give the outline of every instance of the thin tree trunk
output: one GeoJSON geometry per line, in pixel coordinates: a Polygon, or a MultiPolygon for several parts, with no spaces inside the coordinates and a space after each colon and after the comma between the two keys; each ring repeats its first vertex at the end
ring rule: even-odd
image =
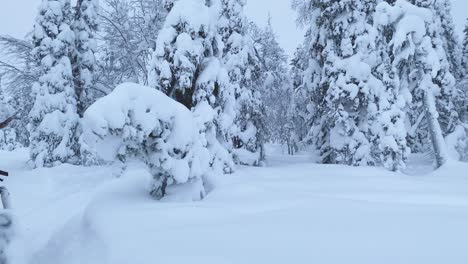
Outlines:
{"type": "Polygon", "coordinates": [[[10,117],[4,121],[2,122],[0,122],[0,129],[2,129],[8,126],[10,122],[11,123],[14,119],[13,115],[12,117],[10,117]]]}
{"type": "Polygon", "coordinates": [[[425,106],[426,116],[428,123],[430,137],[434,154],[435,161],[436,165],[436,168],[439,168],[445,164],[448,160],[448,156],[445,142],[442,131],[440,125],[438,121],[438,114],[436,110],[435,98],[431,91],[427,89],[425,94],[425,98],[424,102],[425,106]]]}

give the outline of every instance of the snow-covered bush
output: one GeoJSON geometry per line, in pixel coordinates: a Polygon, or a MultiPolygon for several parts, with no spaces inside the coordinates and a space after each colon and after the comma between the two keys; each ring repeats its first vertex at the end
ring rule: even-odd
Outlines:
{"type": "MultiPolygon", "coordinates": [[[[203,198],[206,192],[205,184],[212,175],[216,176],[221,168],[210,153],[210,149],[217,148],[205,134],[211,132],[200,133],[200,123],[188,109],[155,89],[131,83],[127,83],[119,86],[110,94],[100,99],[90,107],[85,113],[83,121],[82,152],[87,153],[88,158],[96,158],[102,161],[107,161],[111,162],[117,159],[124,162],[131,158],[138,158],[146,163],[153,177],[153,183],[151,189],[151,195],[159,199],[173,192],[178,188],[191,189],[192,200],[198,200],[203,198]]],[[[209,123],[210,118],[208,114],[209,109],[200,109],[201,113],[197,117],[206,117],[203,123],[209,123]]]]}

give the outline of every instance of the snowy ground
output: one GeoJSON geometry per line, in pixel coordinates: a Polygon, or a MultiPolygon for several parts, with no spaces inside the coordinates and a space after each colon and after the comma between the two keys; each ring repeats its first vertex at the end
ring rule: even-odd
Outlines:
{"type": "Polygon", "coordinates": [[[188,263],[199,264],[281,263],[394,264],[398,263],[425,264],[435,263],[466,264],[468,259],[468,164],[451,163],[437,172],[423,175],[431,170],[424,157],[417,157],[409,169],[409,175],[396,174],[375,168],[355,168],[312,164],[306,155],[290,157],[277,154],[269,156],[269,166],[264,168],[240,168],[236,174],[223,177],[215,190],[204,201],[194,203],[153,201],[147,194],[148,176],[143,168],[135,163],[121,179],[115,179],[112,167],[83,168],[66,165],[52,169],[29,170],[26,165],[27,151],[17,151],[12,153],[0,152],[0,169],[9,170],[12,176],[5,183],[11,191],[18,232],[16,242],[11,249],[14,263],[51,264],[121,264],[188,263]]]}

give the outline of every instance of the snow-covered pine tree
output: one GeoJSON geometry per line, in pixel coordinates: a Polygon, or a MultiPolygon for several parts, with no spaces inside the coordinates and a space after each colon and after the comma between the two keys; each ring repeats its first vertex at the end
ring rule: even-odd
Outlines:
{"type": "Polygon", "coordinates": [[[307,137],[309,133],[312,121],[315,113],[311,98],[312,98],[313,94],[312,86],[310,82],[314,79],[313,75],[320,72],[315,72],[313,67],[308,66],[316,62],[312,57],[311,59],[308,52],[301,44],[297,49],[291,61],[290,73],[292,80],[292,90],[293,88],[291,99],[290,109],[288,117],[290,126],[294,128],[292,132],[299,139],[297,140],[305,143],[309,143],[310,139],[307,137]]]}
{"type": "Polygon", "coordinates": [[[407,105],[406,99],[404,94],[400,94],[399,79],[396,73],[397,71],[392,63],[390,56],[391,52],[389,40],[393,39],[393,28],[386,26],[382,26],[376,25],[375,50],[375,54],[376,62],[373,68],[373,75],[382,82],[381,88],[373,89],[370,96],[371,102],[368,109],[372,142],[372,154],[375,159],[386,168],[393,171],[399,171],[405,168],[408,155],[410,151],[408,147],[406,138],[407,134],[405,123],[405,109],[407,105]]]}
{"type": "Polygon", "coordinates": [[[30,151],[31,157],[36,167],[51,166],[59,163],[75,161],[78,149],[77,136],[78,117],[77,112],[77,102],[73,84],[72,68],[70,58],[74,44],[74,34],[70,27],[71,15],[71,9],[69,0],[42,0],[34,29],[34,45],[33,54],[40,65],[40,77],[33,87],[34,105],[30,114],[31,146],[30,151]]]}
{"type": "Polygon", "coordinates": [[[437,51],[441,65],[437,75],[433,80],[439,88],[439,92],[436,96],[436,106],[439,113],[438,119],[441,126],[442,131],[445,136],[453,132],[459,123],[459,116],[463,107],[463,95],[456,85],[455,77],[461,78],[460,65],[461,54],[457,36],[454,29],[453,20],[451,16],[451,3],[447,0],[412,0],[416,6],[426,8],[430,10],[432,14],[432,26],[431,30],[433,47],[437,51]]]}
{"type": "MultiPolygon", "coordinates": [[[[400,92],[406,96],[411,102],[407,111],[407,115],[411,126],[410,135],[416,135],[418,140],[423,141],[429,138],[432,144],[431,150],[435,157],[436,167],[442,166],[448,160],[444,138],[444,130],[449,131],[451,126],[455,126],[458,118],[456,109],[452,108],[454,79],[449,70],[449,65],[443,45],[440,25],[432,9],[422,7],[431,5],[423,0],[417,1],[418,7],[405,1],[398,0],[391,6],[384,2],[378,5],[376,17],[376,24],[384,26],[391,26],[393,30],[392,38],[390,42],[392,63],[400,80],[400,92]]],[[[417,147],[414,140],[409,145],[414,152],[417,147]]]]}
{"type": "Polygon", "coordinates": [[[463,46],[462,57],[462,64],[463,74],[465,78],[468,78],[468,20],[467,18],[464,30],[463,46]]]}
{"type": "Polygon", "coordinates": [[[209,9],[202,0],[180,0],[175,1],[166,19],[165,24],[158,37],[156,45],[156,49],[153,54],[148,70],[150,74],[149,82],[151,86],[157,88],[184,105],[189,109],[195,108],[197,101],[206,99],[213,103],[214,85],[198,85],[198,79],[205,69],[210,66],[210,61],[213,57],[213,47],[214,39],[211,33],[209,9]]]}
{"type": "Polygon", "coordinates": [[[250,33],[254,41],[256,55],[259,59],[264,74],[263,79],[263,86],[261,92],[262,97],[265,107],[265,122],[268,126],[268,136],[269,140],[283,144],[287,143],[290,137],[291,127],[288,125],[289,119],[284,118],[288,115],[289,106],[291,102],[292,91],[288,73],[287,56],[279,44],[271,23],[271,17],[269,17],[266,26],[263,30],[253,23],[251,23],[250,33]]]}
{"type": "MultiPolygon", "coordinates": [[[[307,96],[299,97],[296,94],[302,91],[301,87],[302,81],[303,67],[301,58],[298,55],[302,49],[302,45],[296,48],[296,51],[290,63],[290,68],[288,72],[290,75],[290,90],[291,88],[289,107],[287,117],[288,128],[291,130],[289,135],[290,139],[295,139],[294,146],[296,147],[294,152],[297,152],[299,147],[299,143],[304,137],[307,133],[307,128],[308,128],[306,114],[307,107],[305,106],[307,101],[307,96]],[[298,99],[303,99],[299,102],[303,103],[298,103],[298,99]],[[306,129],[300,129],[305,127],[306,129]],[[300,132],[304,131],[304,133],[300,132]]],[[[288,141],[288,154],[292,154],[290,148],[292,142],[288,141]]]]}
{"type": "Polygon", "coordinates": [[[218,0],[217,4],[220,4],[217,26],[217,30],[223,43],[222,62],[226,69],[229,80],[227,83],[230,87],[225,87],[226,91],[233,91],[235,96],[236,108],[236,115],[234,121],[234,131],[222,131],[231,134],[225,136],[230,142],[236,161],[239,163],[251,165],[260,165],[265,158],[264,145],[267,139],[266,134],[266,125],[263,118],[265,111],[261,98],[260,90],[262,85],[262,72],[259,60],[255,53],[253,42],[248,32],[248,24],[244,12],[245,0],[218,0]]]}
{"type": "Polygon", "coordinates": [[[368,50],[373,48],[369,32],[371,26],[368,21],[376,1],[342,1],[310,0],[312,1],[294,1],[294,6],[299,12],[299,19],[305,23],[312,24],[308,33],[306,46],[311,49],[311,56],[316,60],[309,63],[309,74],[313,79],[308,81],[311,86],[312,98],[316,113],[311,132],[316,148],[320,150],[321,159],[323,163],[335,163],[353,165],[373,165],[375,161],[370,154],[371,145],[368,134],[368,115],[367,111],[370,90],[379,85],[377,80],[371,75],[371,68],[366,60],[368,56],[368,50]],[[321,73],[317,74],[320,68],[321,73]],[[320,81],[316,78],[320,76],[320,81]]]}
{"type": "Polygon", "coordinates": [[[216,133],[223,124],[230,121],[220,114],[223,100],[226,93],[224,89],[227,75],[220,61],[220,50],[217,32],[212,20],[211,11],[212,6],[207,6],[204,0],[179,0],[167,2],[165,6],[170,10],[167,16],[165,24],[158,37],[155,50],[148,68],[150,85],[158,89],[196,113],[212,113],[207,110],[207,105],[219,112],[211,118],[198,118],[204,127],[200,128],[200,132],[205,135],[210,150],[212,167],[223,167],[225,172],[232,172],[234,168],[231,157],[220,143],[217,137],[216,133]],[[225,119],[220,121],[221,117],[225,119]]]}
{"type": "Polygon", "coordinates": [[[458,80],[462,79],[463,71],[461,65],[461,57],[462,49],[460,45],[459,36],[456,32],[454,21],[453,21],[451,0],[435,0],[433,7],[434,7],[436,16],[440,23],[441,27],[441,37],[443,42],[443,46],[446,53],[447,59],[450,67],[449,69],[453,76],[458,80]]]}
{"type": "Polygon", "coordinates": [[[468,18],[465,26],[463,42],[462,65],[462,80],[459,85],[460,90],[461,90],[464,95],[465,102],[463,103],[464,107],[462,109],[462,116],[461,114],[462,120],[466,123],[468,123],[468,18]]]}
{"type": "Polygon", "coordinates": [[[97,0],[77,0],[75,8],[74,19],[72,25],[72,29],[75,35],[75,47],[72,56],[73,77],[74,85],[78,101],[77,108],[79,116],[82,117],[87,107],[92,103],[93,103],[96,96],[93,96],[95,82],[94,73],[96,66],[95,54],[97,47],[95,36],[97,30],[98,22],[97,12],[98,10],[98,4],[97,0]]]}
{"type": "Polygon", "coordinates": [[[442,84],[448,86],[444,89],[442,89],[442,94],[436,98],[441,117],[439,119],[441,123],[444,135],[445,136],[455,131],[455,129],[465,112],[467,99],[462,86],[458,84],[462,81],[464,73],[462,65],[463,49],[459,40],[459,36],[456,32],[452,14],[452,5],[450,0],[435,0],[434,4],[430,6],[434,9],[435,15],[438,23],[440,23],[440,36],[449,66],[449,71],[455,79],[451,85],[447,80],[442,84]]]}
{"type": "Polygon", "coordinates": [[[315,8],[321,4],[317,1],[303,0],[292,0],[292,6],[298,14],[297,23],[303,28],[307,29],[303,44],[298,48],[292,61],[293,84],[295,88],[295,97],[296,111],[300,117],[296,125],[299,123],[302,128],[297,127],[300,132],[300,137],[305,144],[310,145],[314,148],[319,149],[317,145],[319,139],[316,136],[313,129],[311,129],[321,116],[320,105],[325,95],[320,87],[324,64],[325,33],[320,31],[321,26],[318,22],[320,17],[320,9],[315,8]]]}

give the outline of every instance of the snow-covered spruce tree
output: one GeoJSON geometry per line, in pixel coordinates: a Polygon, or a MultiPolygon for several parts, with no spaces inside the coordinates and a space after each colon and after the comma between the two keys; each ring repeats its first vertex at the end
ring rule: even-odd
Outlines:
{"type": "Polygon", "coordinates": [[[467,18],[464,30],[463,46],[462,57],[462,66],[464,78],[468,79],[468,20],[467,18]]]}
{"type": "Polygon", "coordinates": [[[82,117],[86,108],[94,101],[93,97],[95,82],[94,73],[96,66],[95,54],[97,46],[95,36],[98,24],[97,18],[98,4],[97,0],[78,0],[75,7],[74,19],[72,25],[72,29],[75,35],[75,43],[74,51],[72,55],[72,66],[74,86],[77,97],[77,108],[79,116],[82,117]]]}
{"type": "Polygon", "coordinates": [[[263,156],[264,126],[262,118],[263,110],[258,89],[260,81],[259,64],[257,60],[251,39],[247,36],[247,26],[243,11],[243,3],[236,1],[229,1],[219,0],[206,2],[201,0],[177,0],[169,3],[170,11],[167,16],[165,24],[158,37],[156,48],[148,68],[150,85],[161,90],[165,93],[190,109],[195,110],[198,104],[205,101],[217,111],[216,124],[218,132],[218,137],[226,148],[248,150],[250,157],[257,155],[249,163],[258,165],[263,156]]]}
{"type": "Polygon", "coordinates": [[[165,23],[158,37],[155,50],[148,68],[150,85],[162,91],[170,97],[181,103],[194,112],[203,112],[207,114],[206,105],[217,111],[212,120],[203,119],[202,123],[205,127],[201,131],[206,137],[212,157],[211,166],[216,167],[224,166],[225,172],[234,171],[232,159],[221,145],[215,133],[222,125],[221,118],[225,123],[229,123],[228,119],[220,114],[222,110],[224,100],[227,75],[220,61],[220,51],[218,37],[210,11],[211,6],[205,5],[205,1],[199,0],[178,0],[169,4],[170,10],[165,23]],[[223,165],[217,164],[220,161],[223,165]]]}
{"type": "Polygon", "coordinates": [[[265,158],[264,145],[267,139],[266,134],[267,129],[264,121],[265,109],[261,99],[260,91],[262,84],[262,72],[259,60],[255,53],[253,42],[248,32],[248,24],[244,12],[245,0],[217,0],[220,5],[217,26],[217,30],[223,43],[222,56],[222,62],[229,76],[228,88],[223,88],[229,91],[234,91],[236,106],[236,115],[234,121],[235,131],[229,131],[230,135],[224,136],[230,139],[231,144],[235,158],[238,163],[250,165],[260,165],[265,158]]]}
{"type": "Polygon", "coordinates": [[[321,32],[325,19],[320,18],[321,8],[316,8],[322,4],[315,0],[292,0],[292,6],[298,14],[297,23],[303,28],[307,29],[303,43],[297,50],[293,59],[292,64],[293,82],[295,89],[295,95],[296,111],[300,117],[304,119],[302,123],[303,129],[301,129],[303,136],[301,137],[303,142],[319,150],[318,143],[319,139],[316,136],[313,129],[314,125],[321,117],[321,103],[325,97],[324,90],[320,88],[324,65],[324,50],[326,43],[326,35],[325,31],[321,32]],[[321,24],[318,20],[322,20],[321,24]]]}
{"type": "Polygon", "coordinates": [[[374,55],[376,59],[373,69],[373,75],[382,82],[381,87],[372,90],[370,94],[371,102],[368,109],[369,113],[371,138],[373,143],[372,150],[372,154],[375,159],[386,168],[393,171],[398,171],[403,169],[406,165],[406,161],[410,151],[406,141],[407,131],[405,124],[405,110],[407,103],[405,94],[400,94],[399,79],[397,71],[392,63],[390,56],[391,52],[389,40],[393,39],[393,28],[386,26],[382,26],[376,25],[375,51],[374,55]]]}
{"type": "Polygon", "coordinates": [[[290,120],[284,117],[288,116],[288,112],[292,94],[290,82],[288,74],[287,56],[279,44],[271,23],[271,17],[269,17],[266,27],[263,30],[252,22],[250,28],[250,33],[253,39],[256,53],[260,63],[263,72],[263,86],[261,90],[261,94],[265,107],[265,122],[268,127],[268,138],[272,141],[283,144],[287,143],[290,137],[291,129],[289,125],[287,125],[290,120]]]}
{"type": "Polygon", "coordinates": [[[315,57],[315,61],[308,64],[313,69],[307,70],[315,74],[309,74],[313,79],[308,81],[313,95],[312,99],[316,113],[311,131],[311,135],[320,154],[323,163],[335,163],[353,165],[374,165],[376,162],[370,154],[371,146],[368,133],[369,128],[368,118],[369,92],[379,86],[379,81],[372,75],[371,66],[367,60],[369,50],[373,49],[369,31],[372,27],[369,22],[376,1],[337,1],[314,0],[295,3],[296,9],[308,8],[309,12],[300,10],[299,14],[305,16],[304,21],[313,25],[306,38],[311,42],[305,44],[311,51],[311,56],[315,57]],[[321,73],[317,74],[320,68],[321,73]]]}
{"type": "Polygon", "coordinates": [[[440,23],[441,27],[441,37],[446,54],[449,65],[449,69],[452,74],[457,80],[461,79],[463,74],[463,70],[461,66],[461,58],[462,48],[460,45],[459,36],[456,32],[455,26],[452,15],[452,7],[451,0],[435,0],[433,7],[434,7],[437,18],[440,23]]]}
{"type": "Polygon", "coordinates": [[[464,101],[462,109],[461,120],[462,118],[463,122],[468,123],[468,19],[467,19],[464,31],[463,45],[462,58],[462,79],[459,83],[458,86],[461,91],[464,95],[464,101]]]}
{"type": "Polygon", "coordinates": [[[165,24],[158,37],[156,45],[156,49],[153,54],[148,70],[150,74],[149,82],[151,86],[157,88],[184,105],[189,109],[194,108],[199,100],[207,99],[213,104],[213,85],[197,85],[198,78],[210,64],[212,58],[213,60],[213,35],[210,31],[210,20],[209,9],[202,0],[177,0],[166,18],[165,24]]]}
{"type": "MultiPolygon", "coordinates": [[[[198,125],[205,125],[195,119],[193,113],[183,105],[171,99],[156,89],[130,83],[126,83],[117,87],[108,95],[100,99],[87,109],[84,115],[82,141],[88,151],[103,160],[113,162],[117,159],[124,163],[132,159],[137,159],[145,162],[153,178],[150,193],[156,200],[171,195],[183,196],[188,200],[201,200],[210,187],[209,182],[210,177],[222,173],[221,167],[214,167],[211,162],[209,148],[214,146],[209,145],[204,134],[200,133],[198,125]]],[[[209,122],[212,109],[206,103],[207,109],[198,108],[202,113],[197,116],[209,122]]]]}
{"type": "MultiPolygon", "coordinates": [[[[456,109],[450,108],[450,101],[454,101],[452,96],[454,78],[449,71],[449,65],[441,38],[440,25],[435,17],[434,12],[427,8],[418,7],[405,1],[398,0],[391,6],[384,2],[377,7],[376,24],[393,28],[393,36],[390,42],[392,63],[400,80],[400,89],[402,94],[406,94],[411,102],[407,111],[410,124],[413,135],[418,135],[421,141],[429,138],[431,142],[431,150],[435,157],[436,167],[442,166],[448,159],[444,138],[444,130],[449,131],[449,126],[457,124],[456,109]]],[[[410,142],[410,146],[414,152],[414,142],[410,142]]]]}
{"type": "Polygon", "coordinates": [[[445,0],[411,0],[416,6],[426,8],[432,11],[432,41],[435,49],[438,53],[440,57],[440,63],[442,64],[437,76],[433,80],[440,88],[440,92],[436,97],[436,103],[439,114],[439,120],[444,136],[446,136],[454,131],[459,122],[459,117],[462,111],[464,100],[462,91],[460,91],[455,79],[461,79],[460,64],[461,66],[461,53],[458,40],[458,36],[456,35],[451,14],[451,5],[449,1],[445,0]]]}
{"type": "Polygon", "coordinates": [[[40,63],[40,78],[33,86],[34,105],[30,113],[31,146],[30,151],[31,157],[36,167],[51,166],[59,163],[75,161],[78,149],[77,136],[76,132],[78,124],[77,102],[73,84],[72,68],[70,58],[74,44],[74,32],[70,29],[71,11],[70,2],[66,0],[55,1],[49,0],[42,0],[34,29],[34,45],[33,54],[40,63]]]}
{"type": "Polygon", "coordinates": [[[310,83],[314,78],[315,71],[311,70],[315,67],[308,67],[316,61],[310,57],[308,52],[301,44],[297,49],[291,61],[290,73],[292,81],[292,92],[290,108],[288,118],[294,133],[300,142],[307,144],[310,140],[307,136],[308,136],[314,115],[314,106],[311,99],[313,95],[313,89],[309,89],[315,86],[310,83]]]}

